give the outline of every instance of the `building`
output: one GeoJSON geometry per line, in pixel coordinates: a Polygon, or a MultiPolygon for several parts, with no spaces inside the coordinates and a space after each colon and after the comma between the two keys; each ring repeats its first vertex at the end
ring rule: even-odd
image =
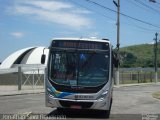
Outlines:
{"type": "MultiPolygon", "coordinates": [[[[41,65],[41,56],[43,53],[43,51],[46,56],[46,58],[48,58],[49,49],[47,49],[44,47],[27,47],[29,48],[25,48],[17,51],[8,56],[1,64],[0,67],[0,69],[8,69],[17,67],[19,65],[41,65]]],[[[45,65],[47,64],[47,60],[45,61],[45,65]]]]}

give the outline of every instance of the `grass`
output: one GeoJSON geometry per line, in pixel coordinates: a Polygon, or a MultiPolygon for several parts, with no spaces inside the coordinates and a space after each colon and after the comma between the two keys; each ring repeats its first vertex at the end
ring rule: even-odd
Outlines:
{"type": "Polygon", "coordinates": [[[160,91],[156,92],[155,91],[152,95],[153,97],[160,100],[160,91]]]}

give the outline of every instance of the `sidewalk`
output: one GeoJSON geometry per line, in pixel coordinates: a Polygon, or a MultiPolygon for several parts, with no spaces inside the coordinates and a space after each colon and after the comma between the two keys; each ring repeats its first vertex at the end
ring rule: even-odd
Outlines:
{"type": "Polygon", "coordinates": [[[42,86],[33,86],[35,87],[31,86],[22,86],[22,90],[18,90],[18,86],[14,86],[0,85],[0,96],[8,96],[17,95],[32,94],[40,93],[44,93],[44,87],[42,86]]]}

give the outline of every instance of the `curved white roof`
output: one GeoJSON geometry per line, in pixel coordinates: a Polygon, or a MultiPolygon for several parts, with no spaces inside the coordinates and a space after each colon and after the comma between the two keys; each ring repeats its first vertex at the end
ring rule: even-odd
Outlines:
{"type": "Polygon", "coordinates": [[[14,63],[20,55],[21,55],[25,52],[30,49],[33,49],[35,47],[28,47],[30,48],[25,48],[20,50],[13,53],[4,60],[0,66],[1,69],[11,68],[14,63]]]}
{"type": "MultiPolygon", "coordinates": [[[[43,53],[43,49],[46,47],[38,47],[34,49],[27,53],[21,62],[21,64],[41,64],[41,56],[43,53]]],[[[46,54],[46,56],[48,56],[48,51],[50,50],[46,49],[44,50],[44,54],[46,54]]],[[[47,62],[47,61],[48,60],[44,61],[47,62]]],[[[45,57],[47,58],[49,57],[45,57]]]]}
{"type": "Polygon", "coordinates": [[[46,63],[44,64],[47,64],[48,54],[49,50],[47,49],[43,49],[46,47],[28,47],[30,48],[25,48],[20,50],[13,53],[4,60],[0,66],[0,69],[7,69],[12,68],[14,64],[41,64],[41,55],[43,54],[43,50],[44,50],[44,54],[46,54],[46,63]]]}

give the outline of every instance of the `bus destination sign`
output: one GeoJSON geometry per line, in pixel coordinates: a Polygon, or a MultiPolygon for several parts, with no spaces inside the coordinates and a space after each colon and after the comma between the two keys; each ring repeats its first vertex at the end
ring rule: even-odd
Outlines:
{"type": "Polygon", "coordinates": [[[53,47],[70,48],[74,48],[83,49],[98,49],[105,50],[109,48],[109,44],[107,43],[103,44],[105,43],[98,42],[94,42],[84,41],[86,42],[82,41],[54,41],[52,44],[53,47]]]}

